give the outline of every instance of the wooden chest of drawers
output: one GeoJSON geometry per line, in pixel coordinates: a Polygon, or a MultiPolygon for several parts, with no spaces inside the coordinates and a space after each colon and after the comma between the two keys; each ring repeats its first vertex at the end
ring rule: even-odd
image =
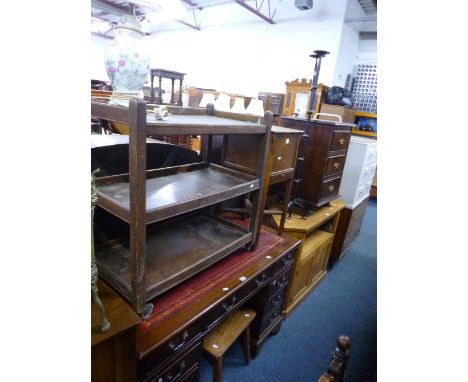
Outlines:
{"type": "MultiPolygon", "coordinates": [[[[339,191],[343,169],[345,162],[353,124],[345,123],[338,123],[327,121],[312,120],[308,139],[305,151],[302,176],[298,188],[298,197],[305,201],[311,208],[315,209],[320,207],[339,196],[339,191]]],[[[281,116],[279,120],[280,125],[286,127],[303,130],[306,128],[307,120],[303,118],[285,117],[281,116]]]]}
{"type": "Polygon", "coordinates": [[[359,235],[367,205],[368,197],[367,197],[353,208],[344,208],[342,211],[339,223],[337,228],[330,255],[330,261],[333,262],[338,260],[343,257],[353,241],[359,235]]]}

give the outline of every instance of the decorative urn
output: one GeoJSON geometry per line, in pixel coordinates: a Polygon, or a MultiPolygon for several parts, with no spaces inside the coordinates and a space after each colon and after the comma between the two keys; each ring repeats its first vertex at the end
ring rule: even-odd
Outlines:
{"type": "Polygon", "coordinates": [[[106,70],[112,85],[113,91],[111,98],[112,103],[128,106],[128,101],[132,98],[143,98],[143,93],[142,89],[148,77],[150,69],[149,58],[147,53],[144,48],[142,38],[144,34],[139,21],[134,15],[123,15],[119,22],[115,27],[115,38],[109,45],[105,53],[105,64],[106,70]]]}

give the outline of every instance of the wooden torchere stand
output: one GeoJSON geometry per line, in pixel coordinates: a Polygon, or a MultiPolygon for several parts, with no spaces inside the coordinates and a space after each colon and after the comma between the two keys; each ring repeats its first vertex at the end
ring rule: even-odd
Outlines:
{"type": "Polygon", "coordinates": [[[101,240],[99,244],[96,236],[96,262],[101,276],[127,299],[131,302],[135,310],[144,317],[151,313],[152,307],[148,301],[240,248],[255,249],[263,213],[265,173],[273,115],[268,111],[258,123],[258,117],[231,113],[220,113],[212,109],[168,107],[171,114],[163,121],[151,120],[146,114],[146,105],[143,100],[131,99],[129,108],[92,101],[91,106],[92,116],[129,125],[129,173],[99,178],[96,182],[98,201],[96,205],[113,215],[127,233],[117,236],[113,226],[102,224],[96,219],[95,224],[99,229],[101,240]],[[203,162],[154,170],[146,170],[146,137],[154,135],[172,135],[205,134],[256,135],[260,137],[257,152],[256,170],[254,175],[246,174],[221,165],[211,164],[206,156],[203,162]],[[220,217],[216,212],[216,205],[225,200],[243,195],[250,192],[255,193],[249,227],[245,228],[220,217]]]}
{"type": "MultiPolygon", "coordinates": [[[[339,199],[335,199],[327,206],[322,207],[309,216],[304,219],[299,214],[293,213],[291,219],[287,219],[284,230],[287,234],[301,240],[301,243],[296,253],[296,258],[292,273],[291,280],[286,293],[285,301],[282,313],[287,316],[295,309],[326,275],[331,248],[342,210],[344,206],[343,202],[339,199]]],[[[277,228],[280,222],[278,217],[274,217],[274,223],[277,228]]]]}

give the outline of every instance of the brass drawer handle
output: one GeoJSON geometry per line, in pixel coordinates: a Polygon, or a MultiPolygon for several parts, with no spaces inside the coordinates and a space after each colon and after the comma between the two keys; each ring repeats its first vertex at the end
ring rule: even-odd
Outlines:
{"type": "Polygon", "coordinates": [[[224,310],[226,312],[232,309],[235,305],[237,301],[237,298],[234,294],[231,298],[231,304],[229,304],[226,302],[222,304],[222,307],[224,310]]]}
{"type": "Polygon", "coordinates": [[[333,186],[335,185],[331,185],[328,187],[329,191],[333,191],[335,187],[333,186]]]}
{"type": "Polygon", "coordinates": [[[258,287],[262,285],[267,277],[266,274],[263,273],[260,278],[256,278],[255,281],[255,282],[257,286],[258,287]]]}
{"type": "Polygon", "coordinates": [[[345,139],[344,138],[340,138],[339,141],[339,142],[342,146],[345,142],[345,139]]]}
{"type": "Polygon", "coordinates": [[[168,345],[168,348],[172,351],[174,352],[178,350],[184,346],[189,335],[187,330],[184,330],[184,331],[181,337],[180,338],[170,342],[168,345]]]}
{"type": "Polygon", "coordinates": [[[335,169],[338,169],[340,167],[340,163],[339,162],[335,162],[334,165],[335,169]]]}
{"type": "Polygon", "coordinates": [[[170,381],[176,380],[183,375],[181,374],[183,374],[186,367],[186,363],[185,360],[181,360],[183,361],[179,364],[179,372],[175,375],[173,376],[171,372],[168,372],[166,375],[167,380],[170,381]]]}
{"type": "Polygon", "coordinates": [[[277,306],[282,300],[282,296],[278,295],[276,296],[272,299],[272,302],[273,306],[277,306]]]}

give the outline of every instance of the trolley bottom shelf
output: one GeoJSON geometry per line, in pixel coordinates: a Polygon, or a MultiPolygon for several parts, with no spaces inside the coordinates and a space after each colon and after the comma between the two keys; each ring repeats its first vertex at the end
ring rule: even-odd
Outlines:
{"type": "MultiPolygon", "coordinates": [[[[234,223],[208,213],[198,213],[189,216],[151,225],[147,227],[145,277],[145,301],[149,300],[169,289],[204,269],[248,243],[252,240],[252,233],[234,223]]],[[[129,237],[125,236],[96,247],[96,259],[100,276],[108,282],[131,302],[131,263],[129,237]]]]}

